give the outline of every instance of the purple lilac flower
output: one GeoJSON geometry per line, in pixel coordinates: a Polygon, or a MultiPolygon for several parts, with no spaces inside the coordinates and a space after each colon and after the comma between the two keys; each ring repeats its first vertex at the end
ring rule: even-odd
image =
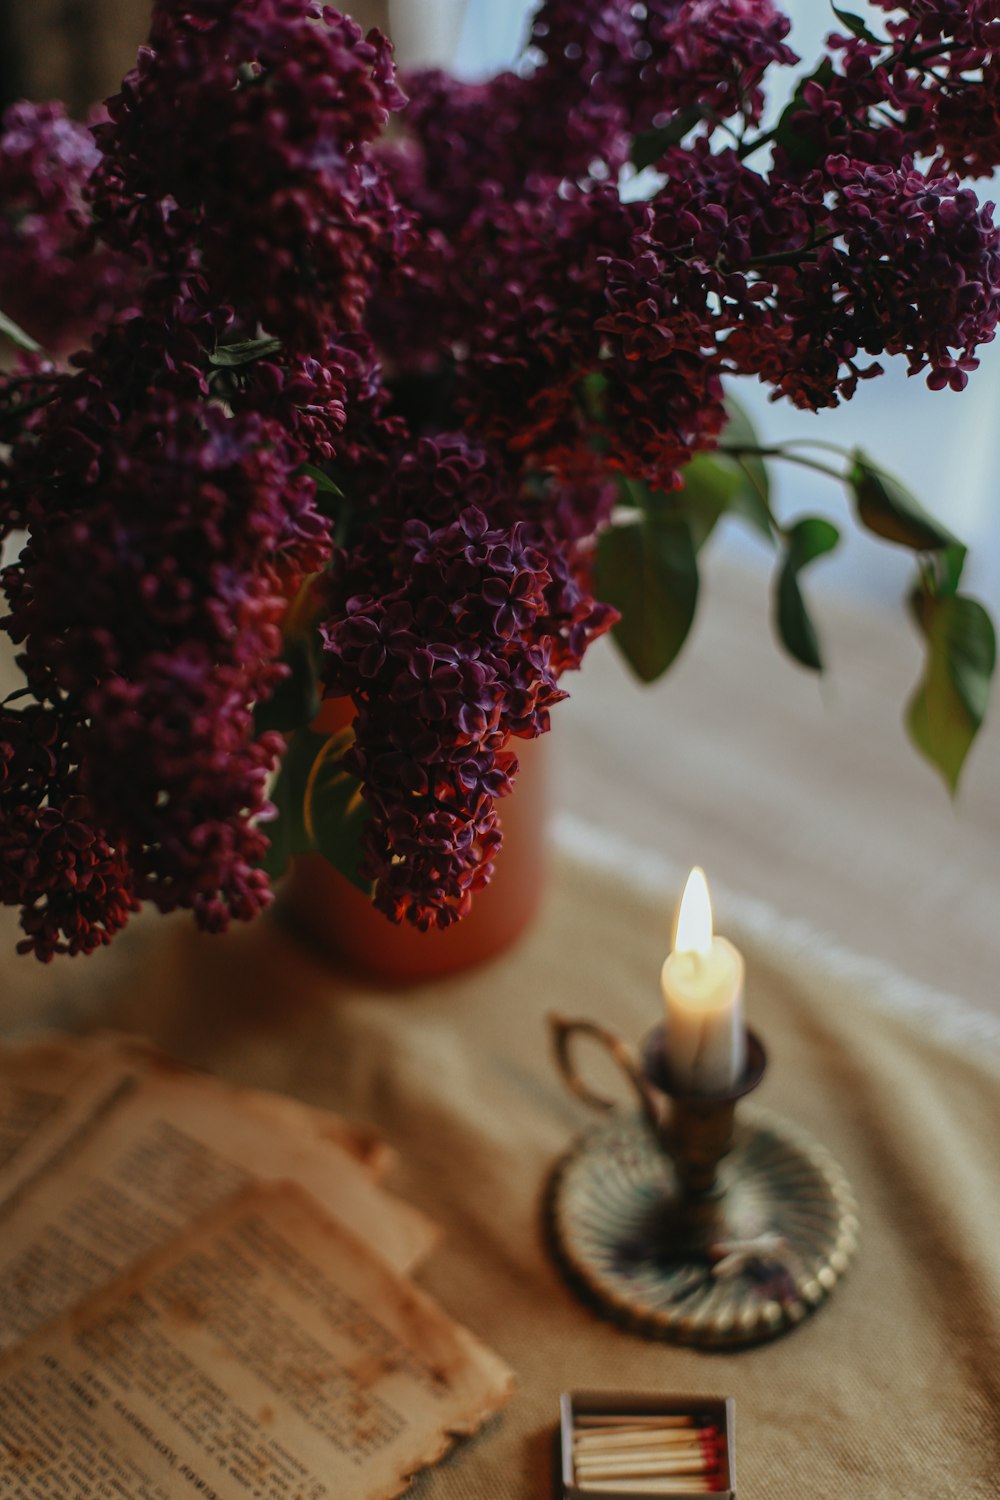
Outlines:
{"type": "Polygon", "coordinates": [[[315,352],[318,340],[359,326],[373,269],[395,262],[405,244],[405,221],[368,144],[404,100],[395,82],[388,43],[375,31],[365,40],[357,24],[308,0],[186,0],[161,0],[154,12],[152,42],[107,108],[111,122],[96,131],[104,158],[95,175],[92,196],[105,238],[171,270],[189,265],[193,249],[216,298],[251,310],[258,321],[298,352],[315,352]]]}
{"type": "Polygon", "coordinates": [[[992,210],[951,177],[920,172],[910,162],[885,167],[831,155],[807,173],[778,153],[767,175],[703,140],[663,155],[667,182],[652,204],[622,205],[610,189],[529,197],[485,211],[458,246],[452,308],[464,309],[461,404],[470,423],[540,467],[564,471],[582,444],[599,445],[604,462],[668,490],[692,453],[714,446],[724,421],[721,378],[726,373],[755,374],[798,404],[817,410],[853,393],[858,380],[879,372],[863,355],[905,354],[912,374],[927,367],[931,383],[960,386],[975,363],[975,348],[992,338],[1000,310],[1000,260],[992,210]],[[605,386],[603,408],[595,415],[581,398],[581,380],[597,373],[605,386]]]}
{"type": "Polygon", "coordinates": [[[524,69],[538,88],[539,103],[547,92],[571,118],[583,111],[614,124],[619,136],[665,122],[680,110],[698,106],[720,119],[738,115],[751,122],[759,118],[763,104],[762,79],[770,66],[794,64],[799,59],[785,42],[791,23],[769,0],[647,0],[644,5],[609,4],[596,0],[546,0],[535,13],[524,69]]]}
{"type": "Polygon", "coordinates": [[[348,766],[360,777],[373,815],[366,828],[366,872],[376,883],[376,904],[396,921],[405,917],[419,927],[445,926],[465,913],[473,894],[488,881],[500,839],[495,802],[510,791],[517,768],[510,737],[533,737],[548,729],[550,707],[566,695],[556,684],[561,671],[578,664],[589,641],[612,623],[613,612],[593,602],[582,583],[574,548],[537,521],[518,517],[531,511],[502,465],[459,434],[418,440],[401,451],[355,547],[335,560],[327,600],[325,677],[330,692],[352,696],[357,713],[348,766]]]}
{"type": "Polygon", "coordinates": [[[104,246],[95,246],[84,190],[100,156],[90,129],[69,119],[61,105],[20,102],[9,106],[0,120],[0,306],[51,352],[62,353],[77,346],[133,294],[136,277],[133,263],[104,246]]]}
{"type": "Polygon", "coordinates": [[[892,0],[876,0],[890,15],[865,36],[833,34],[828,40],[828,72],[824,78],[816,76],[805,86],[794,124],[799,156],[813,166],[827,155],[843,155],[866,163],[897,166],[907,157],[927,158],[963,175],[985,176],[1000,163],[1000,73],[995,53],[1000,43],[1000,11],[995,0],[932,0],[902,8],[892,0]]]}
{"type": "Polygon", "coordinates": [[[24,938],[17,947],[46,961],[56,953],[88,953],[109,942],[137,907],[126,848],[115,847],[102,830],[94,809],[80,790],[69,740],[73,731],[69,721],[51,709],[36,705],[22,710],[0,709],[0,902],[21,907],[24,938]]]}
{"type": "Polygon", "coordinates": [[[881,371],[881,366],[860,367],[859,355],[904,354],[911,374],[927,368],[932,389],[948,384],[960,389],[976,363],[974,349],[993,338],[1000,310],[1000,232],[993,223],[992,204],[981,208],[974,194],[947,176],[927,177],[906,163],[900,168],[878,167],[833,157],[787,198],[779,186],[771,201],[774,220],[785,220],[788,258],[767,266],[751,244],[748,267],[753,276],[754,312],[733,329],[724,351],[732,370],[756,374],[801,406],[816,410],[853,394],[858,379],[881,371]],[[801,216],[810,201],[814,210],[807,230],[801,216]]]}
{"type": "MultiPolygon", "coordinates": [[[[355,458],[386,425],[376,358],[357,324],[376,260],[388,264],[402,243],[402,219],[366,144],[399,102],[386,44],[333,13],[296,0],[237,5],[197,1],[157,7],[152,41],[97,134],[104,157],[85,161],[103,238],[150,266],[138,309],[110,326],[68,373],[26,369],[5,380],[0,409],[18,436],[1,488],[5,528],[27,527],[28,544],[2,577],[10,611],[5,621],[35,703],[11,723],[50,721],[76,826],[88,818],[135,900],[191,907],[203,926],[216,930],[257,912],[271,895],[261,865],[267,781],[284,742],[254,729],[253,710],[282,677],[280,622],[301,581],[328,560],[331,527],[302,464],[355,458]],[[285,350],[249,365],[213,364],[217,345],[252,337],[261,320],[284,338],[285,350]],[[17,417],[38,391],[38,412],[26,421],[17,417]]],[[[59,930],[58,903],[42,929],[30,926],[33,894],[23,881],[18,901],[38,956],[104,939],[59,930]]],[[[49,829],[57,803],[31,805],[6,803],[12,827],[49,829]]],[[[94,907],[93,933],[114,930],[114,914],[105,923],[94,907]]]]}
{"type": "Polygon", "coordinates": [[[1000,65],[996,53],[1000,43],[1000,9],[995,0],[976,0],[960,5],[941,1],[914,6],[911,15],[889,22],[889,30],[897,42],[897,54],[929,52],[926,71],[920,71],[921,104],[929,125],[928,133],[948,168],[965,175],[988,176],[1000,163],[1000,65]]]}
{"type": "Polygon", "coordinates": [[[687,108],[700,108],[721,119],[737,115],[752,123],[760,118],[764,103],[762,80],[771,66],[789,66],[800,60],[785,41],[791,26],[787,18],[768,0],[649,0],[636,65],[638,88],[627,90],[633,106],[632,128],[665,123],[674,113],[687,108]]]}
{"type": "Polygon", "coordinates": [[[381,377],[381,366],[370,337],[364,333],[331,337],[321,352],[258,360],[233,373],[228,394],[232,405],[237,412],[256,411],[281,424],[288,436],[294,439],[314,464],[336,458],[343,463],[360,463],[360,449],[374,456],[395,429],[382,416],[387,400],[381,377]]]}
{"type": "MultiPolygon", "coordinates": [[[[253,730],[252,705],[269,695],[281,674],[279,623],[301,577],[321,567],[329,552],[329,523],[316,511],[314,482],[299,473],[303,451],[283,427],[254,412],[232,417],[205,401],[199,337],[213,322],[182,299],[189,320],[172,329],[173,360],[163,365],[163,330],[154,318],[134,318],[114,327],[48,405],[17,470],[17,510],[29,530],[24,551],[1,575],[10,610],[2,626],[21,651],[19,662],[37,706],[24,714],[49,723],[74,809],[73,826],[90,818],[98,847],[126,874],[129,894],[168,910],[184,904],[211,930],[256,913],[270,897],[259,863],[267,842],[256,821],[267,809],[266,784],[283,742],[253,730]],[[129,388],[126,371],[146,374],[129,388]],[[133,390],[131,411],[122,397],[133,390]]],[[[60,832],[48,804],[30,809],[17,785],[0,806],[21,837],[60,832]]],[[[51,918],[35,945],[40,958],[59,950],[51,918]]],[[[32,935],[30,886],[24,888],[25,927],[32,935]]],[[[84,946],[91,939],[65,929],[64,942],[84,946]]]]}

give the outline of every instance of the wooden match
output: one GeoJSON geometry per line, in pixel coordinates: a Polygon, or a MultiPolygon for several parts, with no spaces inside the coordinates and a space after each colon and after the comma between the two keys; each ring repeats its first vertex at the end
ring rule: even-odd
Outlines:
{"type": "Polygon", "coordinates": [[[648,1427],[665,1428],[690,1427],[696,1425],[696,1418],[689,1414],[635,1414],[627,1413],[606,1415],[591,1413],[581,1413],[574,1416],[574,1428],[579,1431],[592,1428],[615,1429],[623,1427],[643,1428],[648,1427]]]}
{"type": "Polygon", "coordinates": [[[597,1492],[632,1496],[675,1495],[693,1495],[710,1494],[718,1491],[719,1486],[713,1482],[702,1483],[683,1478],[648,1479],[640,1482],[632,1480],[594,1480],[579,1482],[577,1487],[582,1492],[597,1492]]]}
{"type": "Polygon", "coordinates": [[[608,1433],[590,1432],[575,1434],[573,1441],[574,1451],[624,1451],[651,1446],[684,1448],[700,1446],[704,1441],[717,1439],[716,1429],[706,1427],[658,1432],[654,1429],[644,1429],[640,1432],[618,1431],[608,1433]]]}

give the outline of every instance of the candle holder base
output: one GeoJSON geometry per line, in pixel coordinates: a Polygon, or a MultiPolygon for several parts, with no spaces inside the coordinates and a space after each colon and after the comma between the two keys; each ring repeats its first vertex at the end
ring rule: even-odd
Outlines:
{"type": "Polygon", "coordinates": [[[555,1166],[546,1195],[546,1224],[556,1258],[573,1287],[609,1318],[645,1336],[712,1349],[731,1349],[761,1343],[800,1323],[826,1299],[846,1269],[857,1247],[858,1219],[847,1177],[828,1153],[797,1127],[765,1111],[743,1107],[736,1122],[732,1150],[720,1166],[716,1190],[695,1205],[679,1193],[676,1172],[641,1118],[618,1118],[582,1136],[555,1166]]]}

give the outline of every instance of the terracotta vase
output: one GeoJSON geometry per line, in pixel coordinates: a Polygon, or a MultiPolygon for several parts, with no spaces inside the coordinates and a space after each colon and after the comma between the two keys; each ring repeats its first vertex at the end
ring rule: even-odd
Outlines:
{"type": "MultiPolygon", "coordinates": [[[[444,931],[421,932],[406,924],[392,925],[364,896],[317,853],[296,858],[279,892],[278,912],[285,925],[338,966],[374,980],[399,985],[414,984],[476,965],[502,952],[528,927],[539,906],[546,870],[549,789],[547,736],[516,746],[521,767],[513,792],[499,807],[503,841],[490,885],[476,895],[470,914],[444,931]]],[[[343,724],[330,704],[316,725],[332,732],[343,724]]]]}

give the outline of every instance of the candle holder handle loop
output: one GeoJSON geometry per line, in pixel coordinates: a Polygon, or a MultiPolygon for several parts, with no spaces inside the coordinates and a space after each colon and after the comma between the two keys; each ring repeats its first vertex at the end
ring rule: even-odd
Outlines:
{"type": "Polygon", "coordinates": [[[660,1129],[660,1115],[656,1092],[644,1073],[639,1057],[618,1034],[592,1021],[568,1018],[552,1012],[548,1017],[557,1066],[569,1090],[589,1107],[603,1111],[616,1109],[615,1102],[597,1093],[582,1078],[571,1055],[570,1040],[577,1035],[589,1037],[603,1047],[625,1076],[635,1092],[646,1123],[655,1134],[660,1129]]]}

